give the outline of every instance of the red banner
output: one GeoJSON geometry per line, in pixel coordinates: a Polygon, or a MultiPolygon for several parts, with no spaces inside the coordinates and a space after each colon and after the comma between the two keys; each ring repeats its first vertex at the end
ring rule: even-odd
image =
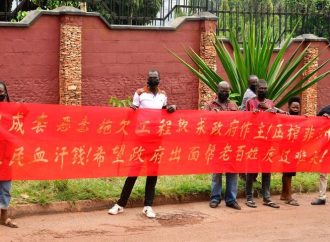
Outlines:
{"type": "Polygon", "coordinates": [[[221,172],[291,172],[295,171],[330,172],[330,119],[323,117],[315,117],[293,116],[267,113],[235,112],[215,112],[191,110],[179,110],[170,115],[164,110],[133,110],[128,108],[86,107],[34,104],[0,103],[0,180],[12,179],[21,180],[54,179],[98,177],[191,174],[221,172]]]}

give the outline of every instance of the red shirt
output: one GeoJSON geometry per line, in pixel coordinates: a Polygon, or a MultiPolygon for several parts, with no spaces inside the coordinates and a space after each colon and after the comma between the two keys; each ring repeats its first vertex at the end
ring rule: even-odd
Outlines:
{"type": "Polygon", "coordinates": [[[262,102],[268,107],[267,109],[263,109],[259,107],[259,105],[261,102],[255,97],[256,98],[252,98],[247,101],[246,106],[246,110],[248,111],[252,111],[256,109],[262,111],[264,111],[270,108],[274,108],[275,106],[273,102],[274,101],[268,100],[270,99],[266,99],[262,102]]]}

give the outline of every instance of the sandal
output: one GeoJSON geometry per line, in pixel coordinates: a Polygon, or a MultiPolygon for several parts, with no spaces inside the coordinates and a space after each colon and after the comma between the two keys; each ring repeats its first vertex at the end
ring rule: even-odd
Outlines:
{"type": "Polygon", "coordinates": [[[1,222],[2,225],[12,228],[18,228],[18,225],[16,223],[12,222],[13,221],[9,218],[7,218],[5,222],[1,222]]]}
{"type": "Polygon", "coordinates": [[[249,207],[253,208],[257,208],[257,206],[254,201],[250,200],[248,200],[248,202],[247,200],[245,204],[249,207]]]}
{"type": "Polygon", "coordinates": [[[300,206],[300,204],[296,201],[298,200],[292,199],[287,201],[286,200],[286,204],[294,206],[300,206]]]}
{"type": "Polygon", "coordinates": [[[280,206],[275,203],[271,201],[267,201],[263,203],[263,205],[268,206],[274,208],[280,208],[280,206]]]}

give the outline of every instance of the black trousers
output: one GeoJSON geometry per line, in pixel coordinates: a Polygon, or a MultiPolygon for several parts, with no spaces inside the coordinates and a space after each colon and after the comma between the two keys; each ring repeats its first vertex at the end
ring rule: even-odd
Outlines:
{"type": "MultiPolygon", "coordinates": [[[[157,181],[157,176],[148,176],[146,180],[144,206],[152,206],[155,194],[155,188],[157,181]]],[[[120,206],[124,207],[126,206],[131,193],[137,178],[138,177],[127,177],[127,178],[124,185],[120,198],[117,203],[120,206]]]]}

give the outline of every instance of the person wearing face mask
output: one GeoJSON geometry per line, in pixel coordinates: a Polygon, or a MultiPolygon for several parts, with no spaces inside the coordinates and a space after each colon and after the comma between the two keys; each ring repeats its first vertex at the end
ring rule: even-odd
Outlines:
{"type": "MultiPolygon", "coordinates": [[[[238,111],[238,107],[235,102],[229,100],[230,87],[228,83],[229,82],[221,81],[218,86],[217,100],[214,101],[208,105],[208,110],[217,112],[222,111],[238,111]]],[[[241,208],[237,202],[236,198],[237,194],[238,184],[237,186],[238,175],[234,173],[226,173],[226,186],[225,201],[227,206],[234,209],[240,210],[241,208]]],[[[218,207],[221,202],[222,180],[222,174],[216,173],[212,175],[211,190],[211,199],[209,205],[212,209],[218,207]]]]}
{"type": "MultiPolygon", "coordinates": [[[[173,113],[176,109],[176,105],[167,105],[167,97],[165,92],[159,89],[160,77],[159,72],[155,70],[150,70],[148,74],[147,85],[143,88],[138,89],[135,93],[133,98],[133,102],[131,108],[135,110],[138,108],[145,109],[166,109],[168,113],[173,113]]],[[[157,181],[157,176],[147,176],[145,190],[145,199],[144,203],[143,214],[149,218],[155,218],[156,215],[152,208],[155,192],[155,188],[157,181]]],[[[131,176],[126,179],[120,198],[114,206],[108,210],[108,213],[112,215],[116,215],[123,212],[131,193],[137,178],[136,176],[132,177],[131,176]]]]}
{"type": "Polygon", "coordinates": [[[255,75],[250,75],[248,78],[248,84],[249,86],[245,93],[244,93],[242,102],[240,108],[240,110],[246,110],[246,102],[250,99],[255,97],[256,95],[256,88],[258,80],[258,77],[255,75]]]}
{"type": "MultiPolygon", "coordinates": [[[[258,80],[259,80],[257,76],[255,75],[250,75],[248,78],[248,87],[243,96],[243,99],[239,110],[246,111],[246,102],[250,99],[255,97],[256,95],[256,88],[258,80]]],[[[246,174],[244,173],[240,173],[239,176],[243,181],[246,181],[246,174]]]]}
{"type": "MultiPolygon", "coordinates": [[[[259,80],[257,84],[256,97],[253,98],[247,101],[246,106],[246,110],[255,112],[266,111],[274,110],[274,112],[278,112],[272,100],[267,99],[267,95],[268,87],[266,80],[259,80]]],[[[275,208],[279,208],[280,206],[273,202],[270,197],[270,191],[271,173],[262,173],[262,188],[263,204],[270,207],[275,208]]],[[[253,183],[256,179],[259,173],[248,173],[246,177],[246,199],[247,197],[246,205],[249,207],[256,208],[257,206],[253,198],[253,183]]]]}
{"type": "MultiPolygon", "coordinates": [[[[296,175],[296,173],[294,172],[284,172],[282,178],[282,190],[281,194],[280,199],[285,201],[286,203],[287,204],[295,206],[299,206],[299,205],[298,201],[292,198],[292,193],[291,189],[292,177],[296,175]]],[[[292,115],[300,115],[301,109],[301,101],[299,97],[291,97],[288,102],[288,106],[289,114],[292,115]]]]}
{"type": "MultiPolygon", "coordinates": [[[[11,181],[2,181],[1,179],[0,184],[0,203],[1,215],[0,224],[11,228],[16,228],[18,227],[16,223],[12,222],[12,221],[8,216],[8,209],[11,198],[10,189],[11,191],[11,185],[12,185],[11,181]]],[[[10,101],[6,86],[1,80],[0,83],[0,101],[3,102],[8,102],[10,101]]]]}

